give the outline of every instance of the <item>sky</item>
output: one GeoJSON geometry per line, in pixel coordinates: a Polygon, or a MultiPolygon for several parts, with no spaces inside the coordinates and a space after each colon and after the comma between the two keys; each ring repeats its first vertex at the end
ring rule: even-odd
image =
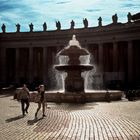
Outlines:
{"type": "MultiPolygon", "coordinates": [[[[34,26],[34,31],[42,31],[43,29],[42,25],[45,21],[47,24],[47,29],[50,30],[56,30],[56,26],[55,22],[60,20],[61,24],[61,28],[64,29],[69,29],[71,20],[74,20],[75,24],[75,28],[83,28],[83,18],[87,18],[88,19],[89,27],[96,27],[98,24],[98,19],[101,15],[102,19],[102,24],[105,25],[110,24],[112,21],[112,17],[116,12],[118,16],[118,22],[122,22],[123,23],[127,22],[127,15],[129,11],[132,15],[137,13],[140,12],[140,0],[0,0],[0,25],[5,24],[6,26],[6,31],[9,32],[15,32],[16,30],[16,26],[15,26],[18,22],[21,26],[21,32],[29,31],[29,24],[32,22],[34,26]]],[[[1,29],[0,32],[2,32],[1,29]]]]}

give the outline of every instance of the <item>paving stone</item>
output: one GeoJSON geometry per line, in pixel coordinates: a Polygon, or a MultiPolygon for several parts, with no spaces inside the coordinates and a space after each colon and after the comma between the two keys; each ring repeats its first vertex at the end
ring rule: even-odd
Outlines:
{"type": "Polygon", "coordinates": [[[0,115],[0,140],[140,140],[140,101],[131,102],[127,101],[119,101],[107,103],[108,102],[97,102],[82,104],[63,104],[47,103],[46,114],[46,118],[41,118],[42,114],[41,109],[38,115],[38,120],[34,120],[34,115],[37,108],[37,103],[30,103],[29,113],[23,118],[21,115],[21,109],[20,102],[13,100],[12,96],[0,96],[0,108],[1,106],[0,115]]]}

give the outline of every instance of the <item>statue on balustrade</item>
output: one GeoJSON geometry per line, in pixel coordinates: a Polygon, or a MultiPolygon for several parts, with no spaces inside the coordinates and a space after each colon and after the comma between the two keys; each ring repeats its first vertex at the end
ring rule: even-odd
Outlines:
{"type": "Polygon", "coordinates": [[[98,19],[98,26],[100,26],[101,28],[102,24],[102,18],[100,16],[98,19]]]}
{"type": "Polygon", "coordinates": [[[84,28],[88,28],[88,21],[85,17],[85,19],[83,19],[84,28]]]}
{"type": "Polygon", "coordinates": [[[128,23],[131,23],[132,17],[131,13],[129,12],[128,11],[127,20],[128,18],[128,23]]]}
{"type": "Polygon", "coordinates": [[[112,18],[113,24],[117,24],[118,20],[118,18],[117,14],[113,15],[112,18]]]}
{"type": "Polygon", "coordinates": [[[47,30],[47,26],[46,22],[44,22],[43,27],[43,31],[46,31],[47,30]]]}
{"type": "Polygon", "coordinates": [[[20,24],[18,24],[20,23],[16,24],[16,28],[17,28],[16,32],[20,32],[20,24]]]}
{"type": "Polygon", "coordinates": [[[75,23],[72,19],[71,24],[71,25],[70,29],[74,29],[75,23]]]}
{"type": "Polygon", "coordinates": [[[2,24],[1,28],[3,33],[7,32],[6,31],[6,27],[5,24],[2,24]]]}
{"type": "Polygon", "coordinates": [[[61,25],[60,21],[56,21],[56,24],[57,30],[61,30],[61,25]]]}
{"type": "Polygon", "coordinates": [[[33,32],[33,24],[31,24],[33,23],[29,24],[30,32],[33,32]]]}

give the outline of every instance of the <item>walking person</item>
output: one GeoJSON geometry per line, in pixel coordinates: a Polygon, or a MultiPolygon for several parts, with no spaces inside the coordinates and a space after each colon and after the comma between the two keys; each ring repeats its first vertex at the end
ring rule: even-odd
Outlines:
{"type": "Polygon", "coordinates": [[[27,84],[23,84],[23,86],[21,90],[19,92],[19,98],[21,102],[21,107],[23,118],[25,115],[25,111],[27,115],[28,113],[29,103],[30,93],[29,95],[29,90],[26,85],[27,84]],[[26,108],[25,106],[26,104],[26,108]]]}
{"type": "Polygon", "coordinates": [[[47,116],[45,114],[45,89],[44,85],[40,85],[38,89],[37,100],[36,102],[38,103],[38,107],[36,112],[35,115],[36,120],[37,118],[38,112],[41,108],[41,104],[42,106],[42,114],[43,112],[42,117],[43,117],[47,116]]]}

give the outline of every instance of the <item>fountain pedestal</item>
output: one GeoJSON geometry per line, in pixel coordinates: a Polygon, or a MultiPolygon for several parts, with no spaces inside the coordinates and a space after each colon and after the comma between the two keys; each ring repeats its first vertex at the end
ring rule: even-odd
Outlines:
{"type": "Polygon", "coordinates": [[[72,72],[68,72],[68,75],[65,80],[65,91],[68,92],[79,92],[77,93],[81,92],[84,92],[84,80],[81,76],[81,73],[78,71],[70,71],[72,72]]]}

